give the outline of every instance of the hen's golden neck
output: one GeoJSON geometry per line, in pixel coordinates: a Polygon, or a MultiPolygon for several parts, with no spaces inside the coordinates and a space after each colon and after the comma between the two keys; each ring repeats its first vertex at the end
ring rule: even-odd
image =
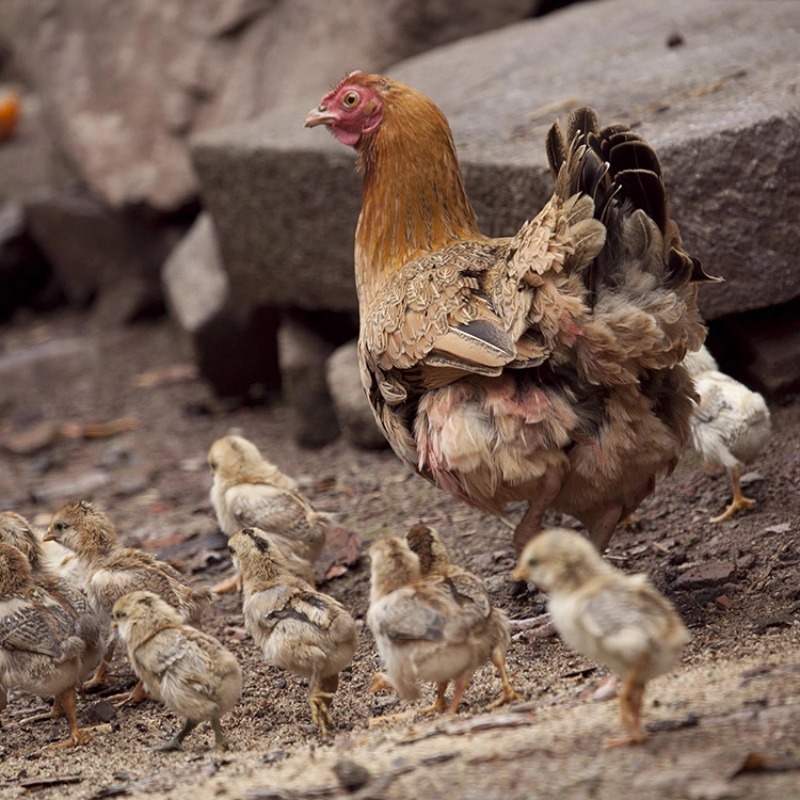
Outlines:
{"type": "Polygon", "coordinates": [[[368,276],[373,279],[392,273],[419,254],[437,250],[459,239],[483,238],[478,229],[476,216],[467,196],[448,122],[440,110],[424,96],[408,88],[395,85],[384,99],[384,119],[380,128],[362,147],[359,154],[359,169],[364,175],[362,207],[356,234],[356,266],[358,283],[368,276]]]}

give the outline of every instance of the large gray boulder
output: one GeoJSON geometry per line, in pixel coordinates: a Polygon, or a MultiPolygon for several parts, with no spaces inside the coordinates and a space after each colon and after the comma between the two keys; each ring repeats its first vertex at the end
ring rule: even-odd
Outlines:
{"type": "Polygon", "coordinates": [[[377,69],[442,42],[512,22],[531,13],[538,0],[441,0],[435,3],[418,0],[323,2],[316,0],[161,0],[157,2],[121,2],[117,0],[49,0],[37,4],[26,0],[4,0],[0,5],[0,43],[12,53],[16,66],[41,95],[53,137],[93,194],[112,208],[142,205],[162,211],[176,210],[197,193],[185,143],[187,135],[230,122],[250,119],[276,104],[312,93],[357,64],[377,69]]]}
{"type": "MultiPolygon", "coordinates": [[[[487,234],[510,234],[545,202],[553,185],[546,168],[543,135],[553,120],[579,105],[592,104],[605,120],[633,123],[659,151],[674,210],[688,247],[727,282],[702,289],[700,306],[708,319],[787,301],[800,294],[800,271],[796,267],[796,223],[800,215],[800,159],[800,115],[796,90],[800,11],[795,0],[672,0],[609,0],[586,4],[451,44],[396,65],[389,73],[427,92],[449,116],[464,167],[468,190],[487,234]]],[[[360,202],[360,181],[353,171],[353,154],[319,131],[303,131],[302,118],[326,90],[328,76],[320,75],[316,89],[253,122],[212,131],[194,140],[193,159],[208,207],[216,222],[233,296],[251,303],[309,308],[355,309],[352,271],[353,235],[360,202]]]]}

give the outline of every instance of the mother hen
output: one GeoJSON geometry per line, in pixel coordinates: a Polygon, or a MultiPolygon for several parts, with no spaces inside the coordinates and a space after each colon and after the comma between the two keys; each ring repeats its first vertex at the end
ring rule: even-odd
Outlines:
{"type": "Polygon", "coordinates": [[[305,118],[306,127],[326,125],[339,141],[356,149],[363,180],[362,207],[356,233],[355,271],[360,313],[359,353],[362,379],[377,420],[398,457],[436,485],[488,513],[504,514],[508,502],[526,500],[529,505],[513,536],[517,554],[540,529],[547,508],[569,513],[585,524],[595,545],[602,553],[617,526],[654,488],[656,476],[673,468],[689,436],[694,386],[681,362],[686,353],[700,347],[706,334],[696,306],[697,282],[707,278],[700,265],[683,250],[677,226],[669,216],[658,157],[639,135],[622,125],[600,128],[594,111],[582,108],[571,115],[566,133],[554,124],[545,141],[556,190],[539,214],[508,239],[483,236],[465,190],[449,125],[440,109],[422,93],[383,76],[353,72],[341,81],[305,118]]]}

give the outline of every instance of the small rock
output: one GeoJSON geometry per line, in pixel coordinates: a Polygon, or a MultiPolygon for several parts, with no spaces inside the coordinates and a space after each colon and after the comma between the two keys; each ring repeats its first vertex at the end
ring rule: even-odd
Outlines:
{"type": "Polygon", "coordinates": [[[369,782],[371,778],[371,774],[368,769],[353,760],[345,758],[340,758],[332,768],[343,788],[348,791],[352,792],[357,790],[369,782]]]}
{"type": "Polygon", "coordinates": [[[333,401],[335,414],[343,435],[354,446],[366,449],[378,449],[387,447],[388,443],[375,421],[372,410],[366,397],[360,376],[356,341],[351,341],[338,348],[328,358],[325,367],[327,386],[333,401]]]}
{"type": "Polygon", "coordinates": [[[0,443],[7,451],[16,455],[30,455],[46,448],[54,443],[59,433],[59,425],[51,421],[44,420],[30,426],[24,430],[6,435],[0,443]]]}
{"type": "Polygon", "coordinates": [[[761,532],[765,534],[780,534],[789,532],[793,529],[791,523],[780,523],[764,528],[761,532]]]}
{"type": "Polygon", "coordinates": [[[733,600],[727,595],[723,594],[715,598],[715,604],[720,610],[729,611],[733,606],[733,600]]]}
{"type": "Polygon", "coordinates": [[[731,561],[710,561],[688,569],[676,579],[674,587],[679,590],[686,590],[717,586],[728,582],[735,576],[736,567],[731,561]]]}
{"type": "Polygon", "coordinates": [[[764,475],[756,471],[752,471],[746,473],[741,476],[740,481],[740,485],[744,487],[755,483],[764,481],[765,479],[764,475]]]}
{"type": "Polygon", "coordinates": [[[35,503],[45,503],[57,498],[66,497],[86,497],[109,483],[110,479],[108,472],[98,470],[91,470],[72,478],[60,479],[31,490],[31,497],[35,503]]]}
{"type": "Polygon", "coordinates": [[[81,715],[84,722],[91,725],[103,724],[111,722],[117,715],[117,710],[113,704],[105,699],[93,704],[84,710],[81,715]]]}

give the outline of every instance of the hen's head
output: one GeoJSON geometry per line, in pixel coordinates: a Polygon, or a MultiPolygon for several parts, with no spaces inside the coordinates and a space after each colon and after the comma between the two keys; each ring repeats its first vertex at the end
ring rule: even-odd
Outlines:
{"type": "Polygon", "coordinates": [[[357,148],[368,137],[379,129],[383,121],[383,94],[390,84],[386,79],[377,75],[369,75],[358,70],[347,75],[334,89],[322,98],[318,107],[309,112],[304,123],[307,128],[325,124],[338,140],[344,144],[357,148]]]}

